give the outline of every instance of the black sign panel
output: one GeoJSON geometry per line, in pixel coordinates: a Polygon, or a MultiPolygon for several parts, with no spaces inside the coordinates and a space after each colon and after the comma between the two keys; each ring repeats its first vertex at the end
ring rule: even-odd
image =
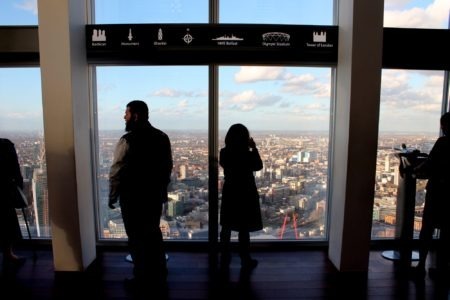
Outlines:
{"type": "Polygon", "coordinates": [[[383,49],[383,68],[410,69],[437,70],[450,70],[450,30],[446,29],[417,29],[395,28],[384,28],[383,49]]]}
{"type": "Polygon", "coordinates": [[[319,65],[335,65],[337,61],[338,37],[337,26],[280,25],[232,24],[115,24],[108,25],[86,25],[87,58],[90,63],[108,63],[127,62],[145,64],[177,64],[188,65],[213,63],[246,64],[256,63],[273,64],[285,63],[319,65]]]}

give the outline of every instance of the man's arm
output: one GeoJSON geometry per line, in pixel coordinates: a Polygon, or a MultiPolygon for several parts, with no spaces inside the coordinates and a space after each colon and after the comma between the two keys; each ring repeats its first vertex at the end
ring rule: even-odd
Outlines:
{"type": "Polygon", "coordinates": [[[114,154],[114,158],[113,163],[110,169],[109,178],[109,184],[110,188],[109,193],[109,201],[108,205],[111,209],[115,208],[114,204],[118,201],[119,196],[120,184],[120,172],[124,165],[124,159],[125,155],[128,150],[128,144],[124,138],[121,138],[116,146],[114,154]]]}
{"type": "Polygon", "coordinates": [[[173,160],[171,147],[170,140],[167,136],[166,142],[166,146],[167,164],[167,185],[170,181],[170,179],[173,167],[173,160]]]}

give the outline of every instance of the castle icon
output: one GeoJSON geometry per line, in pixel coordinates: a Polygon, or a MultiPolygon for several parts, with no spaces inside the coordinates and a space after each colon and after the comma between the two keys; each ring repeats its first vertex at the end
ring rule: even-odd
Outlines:
{"type": "Polygon", "coordinates": [[[326,33],[325,31],[321,31],[320,33],[315,31],[313,33],[313,42],[326,42],[326,33]]]}
{"type": "Polygon", "coordinates": [[[93,29],[92,40],[94,42],[102,42],[106,41],[106,35],[105,30],[101,30],[93,29]]]}

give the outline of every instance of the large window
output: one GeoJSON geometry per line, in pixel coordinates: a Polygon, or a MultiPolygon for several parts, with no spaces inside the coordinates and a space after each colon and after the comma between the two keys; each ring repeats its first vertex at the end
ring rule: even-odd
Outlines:
{"type": "MultiPolygon", "coordinates": [[[[264,230],[255,234],[253,238],[265,240],[282,239],[326,239],[326,224],[329,140],[331,70],[327,68],[271,67],[220,67],[218,76],[219,86],[219,145],[223,146],[223,134],[232,123],[242,122],[248,126],[257,142],[264,160],[264,170],[256,174],[264,218],[264,230]]],[[[208,66],[186,67],[163,66],[157,67],[96,67],[97,89],[98,147],[97,189],[99,200],[99,225],[101,238],[126,238],[119,209],[111,210],[107,207],[108,183],[108,173],[112,161],[114,147],[124,131],[123,115],[126,103],[133,99],[146,100],[150,107],[150,122],[168,133],[172,143],[174,159],[174,167],[168,200],[161,223],[165,239],[207,239],[210,213],[209,201],[220,201],[220,187],[218,199],[208,199],[208,144],[209,117],[208,101],[217,101],[208,97],[208,66]]],[[[324,0],[311,2],[291,0],[275,1],[228,1],[217,1],[220,23],[288,24],[333,25],[333,0],[324,0]]],[[[209,17],[209,0],[185,1],[181,0],[149,1],[124,1],[95,0],[95,22],[101,24],[128,23],[208,23],[209,17]]],[[[223,180],[222,171],[219,167],[219,186],[223,180]]]]}
{"type": "MultiPolygon", "coordinates": [[[[48,206],[47,178],[45,154],[45,146],[43,132],[43,122],[40,72],[39,68],[0,68],[0,137],[10,139],[15,145],[24,181],[24,192],[30,201],[30,206],[24,210],[32,236],[40,238],[50,238],[50,220],[48,206]]],[[[25,220],[22,212],[18,211],[21,227],[24,235],[27,235],[25,220]]]]}
{"type": "Polygon", "coordinates": [[[99,222],[101,238],[126,238],[119,207],[114,210],[108,209],[108,174],[112,162],[114,148],[120,137],[124,132],[125,125],[123,117],[126,105],[129,101],[137,99],[144,100],[149,106],[151,124],[169,134],[172,146],[174,165],[169,191],[169,200],[166,204],[160,224],[166,239],[207,239],[208,235],[208,97],[208,67],[187,67],[168,66],[164,67],[97,67],[98,153],[97,181],[99,201],[99,222]]]}
{"type": "MultiPolygon", "coordinates": [[[[252,234],[252,239],[269,240],[289,240],[326,239],[326,225],[329,141],[331,68],[274,67],[254,66],[244,66],[240,67],[219,67],[219,97],[220,147],[224,146],[224,137],[231,124],[242,123],[248,128],[256,143],[263,161],[263,169],[254,174],[259,193],[264,230],[252,234]]],[[[223,169],[219,171],[219,186],[223,185],[223,169]]]]}
{"type": "MultiPolygon", "coordinates": [[[[397,207],[397,199],[399,187],[399,167],[400,161],[396,154],[400,152],[403,143],[410,150],[416,149],[428,154],[439,135],[439,120],[441,115],[442,99],[442,90],[444,75],[443,71],[383,70],[382,76],[380,116],[375,195],[372,234],[373,238],[395,238],[396,215],[397,209],[403,209],[397,207]]],[[[425,197],[425,188],[426,180],[417,180],[416,191],[416,204],[414,226],[414,233],[416,238],[421,228],[421,218],[425,197]]]]}

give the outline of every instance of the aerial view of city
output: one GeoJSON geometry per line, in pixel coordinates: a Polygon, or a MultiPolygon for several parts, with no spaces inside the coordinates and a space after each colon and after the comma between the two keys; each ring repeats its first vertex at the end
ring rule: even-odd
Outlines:
{"type": "MultiPolygon", "coordinates": [[[[264,163],[264,168],[254,174],[259,191],[264,227],[262,231],[252,233],[252,239],[269,240],[325,240],[327,236],[327,196],[329,141],[327,133],[316,132],[254,131],[253,135],[264,163]]],[[[199,131],[166,131],[171,139],[174,164],[171,182],[169,188],[169,200],[165,206],[160,226],[166,239],[200,240],[208,238],[209,212],[209,201],[220,201],[220,194],[223,181],[223,171],[219,166],[219,199],[208,199],[208,146],[207,133],[199,131]]],[[[397,155],[402,144],[425,153],[430,151],[436,136],[431,134],[394,134],[380,133],[379,140],[376,176],[372,234],[373,238],[395,238],[397,192],[399,181],[399,159],[397,155]]],[[[49,214],[44,139],[41,133],[34,132],[6,132],[1,134],[14,142],[18,154],[25,183],[24,190],[31,201],[30,207],[25,210],[27,219],[32,236],[36,238],[49,238],[51,233],[49,214]]],[[[97,205],[100,238],[111,239],[126,239],[119,208],[112,210],[108,208],[108,173],[112,162],[114,148],[123,131],[119,130],[100,131],[98,136],[97,181],[97,205]]],[[[417,180],[417,186],[414,231],[416,236],[420,230],[426,180],[417,180]]],[[[26,229],[22,212],[18,211],[24,233],[26,229]]]]}

